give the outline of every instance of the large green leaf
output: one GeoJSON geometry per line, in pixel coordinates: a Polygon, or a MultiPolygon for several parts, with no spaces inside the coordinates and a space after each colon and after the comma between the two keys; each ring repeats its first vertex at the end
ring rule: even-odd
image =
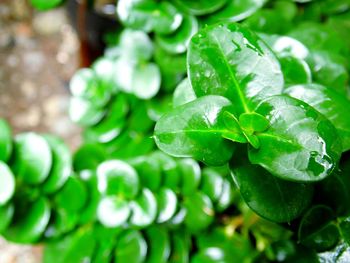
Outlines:
{"type": "Polygon", "coordinates": [[[256,108],[256,112],[266,117],[270,123],[270,127],[265,132],[257,133],[260,144],[260,149],[249,148],[249,158],[252,163],[261,165],[271,173],[276,176],[285,180],[305,182],[319,181],[330,175],[339,160],[342,151],[340,139],[335,128],[330,121],[309,105],[301,101],[285,95],[278,95],[265,100],[256,108]]]}
{"type": "Polygon", "coordinates": [[[224,123],[221,113],[227,110],[232,110],[231,103],[225,98],[217,96],[206,96],[181,106],[166,114],[157,122],[155,129],[155,137],[156,143],[160,149],[169,154],[179,157],[192,157],[205,163],[211,165],[221,165],[226,163],[230,158],[234,149],[233,143],[223,140],[222,135],[229,132],[224,123]]]}
{"type": "Polygon", "coordinates": [[[269,220],[276,222],[290,222],[301,214],[308,206],[311,202],[313,194],[313,186],[308,184],[294,183],[277,178],[261,167],[257,165],[253,165],[243,158],[236,157],[238,158],[233,158],[231,166],[232,174],[235,182],[240,191],[243,198],[250,208],[259,215],[269,220]]]}
{"type": "Polygon", "coordinates": [[[330,88],[325,87],[321,85],[315,84],[310,84],[306,85],[299,85],[290,87],[284,92],[293,97],[303,101],[307,103],[313,107],[318,111],[328,118],[337,129],[338,133],[342,140],[343,150],[344,151],[350,150],[350,118],[345,114],[350,106],[350,102],[345,96],[330,88]]]}
{"type": "Polygon", "coordinates": [[[233,22],[232,24],[222,24],[208,27],[202,30],[192,38],[189,48],[187,58],[189,79],[195,92],[198,97],[211,94],[224,96],[229,99],[232,103],[237,115],[246,112],[252,111],[259,101],[267,97],[281,93],[283,85],[283,75],[277,60],[272,52],[260,38],[247,28],[233,22]]]}

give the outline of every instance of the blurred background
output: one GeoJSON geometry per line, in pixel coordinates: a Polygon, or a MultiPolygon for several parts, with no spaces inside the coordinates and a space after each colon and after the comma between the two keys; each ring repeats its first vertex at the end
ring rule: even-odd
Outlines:
{"type": "MultiPolygon", "coordinates": [[[[27,131],[34,131],[42,133],[51,133],[61,136],[74,149],[79,143],[79,128],[70,121],[67,112],[69,100],[68,81],[79,65],[79,41],[77,35],[72,27],[66,14],[66,10],[62,8],[47,12],[36,12],[31,9],[25,0],[0,0],[0,116],[8,120],[16,133],[27,131]]],[[[40,262],[41,247],[19,246],[10,244],[0,238],[0,263],[25,263],[40,262]]]]}

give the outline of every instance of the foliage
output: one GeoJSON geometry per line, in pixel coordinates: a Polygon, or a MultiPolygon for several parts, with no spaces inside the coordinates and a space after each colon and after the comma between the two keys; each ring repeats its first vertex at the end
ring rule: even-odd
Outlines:
{"type": "MultiPolygon", "coordinates": [[[[91,67],[79,70],[70,82],[71,99],[69,112],[72,120],[83,127],[83,143],[72,157],[63,142],[54,136],[26,133],[17,135],[12,139],[11,131],[5,121],[0,121],[0,233],[10,241],[21,243],[46,242],[44,262],[128,262],[346,262],[350,255],[350,194],[350,124],[346,112],[350,105],[348,91],[350,43],[348,39],[350,2],[346,0],[292,1],[247,1],[229,0],[212,1],[118,0],[116,8],[117,17],[125,28],[117,39],[91,67]]],[[[48,6],[32,1],[39,10],[53,7],[57,1],[46,1],[48,6]]]]}

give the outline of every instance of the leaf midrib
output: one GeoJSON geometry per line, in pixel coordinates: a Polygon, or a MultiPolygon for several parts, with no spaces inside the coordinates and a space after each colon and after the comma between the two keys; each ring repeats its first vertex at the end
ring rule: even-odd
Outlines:
{"type": "Polygon", "coordinates": [[[223,59],[223,60],[225,63],[225,65],[228,70],[230,76],[234,84],[236,92],[237,93],[241,103],[240,103],[246,113],[250,113],[250,109],[248,107],[245,99],[244,94],[243,94],[238,81],[233,72],[230,65],[226,59],[225,54],[216,35],[213,35],[213,37],[217,46],[219,51],[220,51],[219,53],[223,59]]]}

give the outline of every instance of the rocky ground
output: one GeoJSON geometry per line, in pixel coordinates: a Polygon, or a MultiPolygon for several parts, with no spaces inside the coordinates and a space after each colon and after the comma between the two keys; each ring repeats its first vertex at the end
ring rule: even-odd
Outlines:
{"type": "MultiPolygon", "coordinates": [[[[74,149],[79,143],[79,128],[70,122],[67,113],[69,94],[67,87],[68,82],[78,65],[78,52],[79,45],[75,32],[70,26],[64,10],[60,9],[43,13],[34,12],[26,4],[26,0],[0,0],[0,117],[9,121],[13,128],[15,134],[27,131],[34,131],[42,133],[52,133],[60,136],[74,149]]],[[[18,246],[8,243],[0,238],[0,263],[19,263],[40,262],[41,247],[18,246]]]]}

